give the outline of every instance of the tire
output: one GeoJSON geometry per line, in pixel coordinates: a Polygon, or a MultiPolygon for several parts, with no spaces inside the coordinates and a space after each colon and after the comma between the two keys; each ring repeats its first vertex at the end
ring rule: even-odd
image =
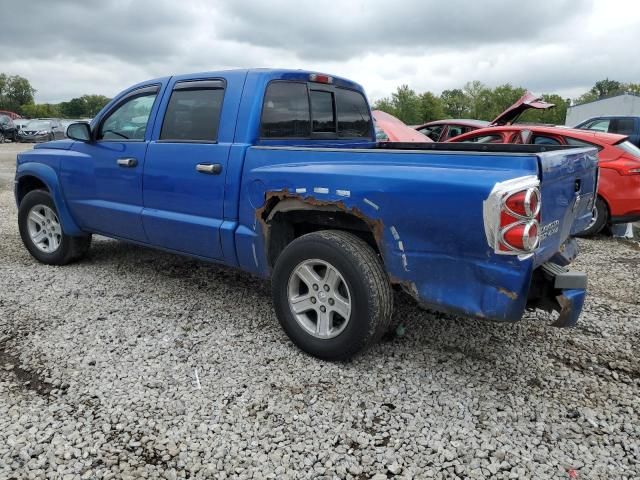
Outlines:
{"type": "Polygon", "coordinates": [[[393,310],[393,293],[381,259],[369,245],[355,235],[343,231],[327,230],[304,235],[291,242],[278,257],[272,276],[272,296],[277,317],[284,330],[293,343],[306,353],[325,360],[347,360],[377,341],[388,330],[393,310]],[[326,311],[325,322],[319,322],[323,311],[326,311]],[[293,310],[292,304],[299,305],[297,315],[293,310]],[[316,276],[309,276],[306,269],[311,269],[316,276]],[[314,290],[312,283],[318,281],[318,289],[314,290]],[[297,272],[303,272],[305,277],[307,282],[297,272]],[[329,275],[331,268],[335,274],[329,275]]]}
{"type": "Polygon", "coordinates": [[[3,132],[0,132],[0,144],[4,143],[5,141],[5,136],[3,132]]]}
{"type": "Polygon", "coordinates": [[[85,255],[89,249],[91,242],[91,235],[79,236],[72,236],[65,234],[59,221],[56,207],[49,192],[42,190],[33,190],[24,197],[19,205],[18,220],[20,236],[25,246],[32,256],[42,263],[52,265],[64,265],[79,259],[85,255]]]}
{"type": "Polygon", "coordinates": [[[576,236],[582,237],[591,236],[596,234],[600,232],[605,226],[608,222],[609,218],[609,213],[608,208],[606,204],[602,198],[598,196],[595,204],[594,211],[594,219],[589,227],[578,234],[576,236]]]}

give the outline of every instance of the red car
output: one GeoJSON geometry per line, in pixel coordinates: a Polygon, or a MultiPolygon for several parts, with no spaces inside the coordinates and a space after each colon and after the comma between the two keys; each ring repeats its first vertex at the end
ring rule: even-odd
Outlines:
{"type": "Polygon", "coordinates": [[[499,115],[491,122],[482,120],[466,119],[448,119],[432,121],[414,128],[436,142],[444,142],[452,138],[484,127],[511,124],[526,110],[531,108],[538,109],[546,109],[554,107],[556,105],[545,102],[539,97],[532,93],[527,91],[519,100],[499,115]]]}
{"type": "Polygon", "coordinates": [[[432,140],[428,137],[410,127],[394,116],[382,111],[376,110],[372,111],[373,114],[377,141],[404,142],[432,142],[432,140]]]}
{"type": "Polygon", "coordinates": [[[640,220],[640,149],[628,141],[628,136],[559,127],[521,124],[483,128],[461,135],[449,140],[451,142],[499,143],[586,146],[596,146],[599,150],[599,160],[600,172],[598,190],[598,197],[595,204],[593,220],[587,230],[583,231],[581,235],[589,235],[597,233],[607,224],[634,222],[640,220]]]}

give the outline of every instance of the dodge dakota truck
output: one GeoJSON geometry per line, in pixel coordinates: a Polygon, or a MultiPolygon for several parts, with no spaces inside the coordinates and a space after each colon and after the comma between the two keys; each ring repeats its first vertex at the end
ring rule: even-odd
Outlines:
{"type": "Polygon", "coordinates": [[[572,236],[590,223],[597,180],[597,149],[534,145],[504,145],[377,142],[370,108],[360,85],[339,77],[307,71],[252,69],[163,77],[138,84],[117,95],[91,122],[69,125],[68,139],[41,144],[17,156],[15,187],[20,235],[27,250],[41,263],[61,265],[80,259],[89,250],[92,233],[239,268],[270,280],[276,316],[289,338],[306,353],[328,360],[348,359],[381,337],[392,325],[393,289],[402,289],[427,308],[480,319],[511,322],[521,319],[526,309],[541,308],[557,326],[574,326],[581,311],[586,289],[586,275],[567,269],[577,252],[572,236]]]}

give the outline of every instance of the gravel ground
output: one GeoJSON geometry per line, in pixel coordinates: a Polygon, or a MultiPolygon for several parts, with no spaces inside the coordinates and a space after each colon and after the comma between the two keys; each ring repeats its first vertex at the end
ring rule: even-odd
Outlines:
{"type": "Polygon", "coordinates": [[[348,364],[329,364],[303,355],[285,338],[274,317],[267,284],[237,271],[97,237],[87,260],[62,268],[39,265],[25,251],[18,236],[12,186],[15,151],[25,147],[7,144],[0,147],[0,478],[345,478],[349,479],[424,478],[640,479],[640,275],[640,243],[602,238],[580,241],[582,252],[576,267],[589,272],[589,296],[578,328],[567,330],[550,328],[546,313],[532,314],[518,324],[496,324],[459,319],[422,312],[406,299],[400,298],[396,312],[406,325],[405,335],[383,342],[348,364]]]}

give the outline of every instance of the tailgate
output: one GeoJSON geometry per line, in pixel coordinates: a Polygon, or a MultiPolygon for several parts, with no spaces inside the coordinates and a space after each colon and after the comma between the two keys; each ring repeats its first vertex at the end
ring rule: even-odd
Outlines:
{"type": "Polygon", "coordinates": [[[536,265],[542,264],[560,251],[563,244],[569,236],[578,233],[588,227],[592,217],[592,212],[597,186],[598,167],[597,148],[578,148],[574,149],[543,152],[538,154],[540,173],[542,203],[541,207],[540,246],[536,252],[536,265]]]}

